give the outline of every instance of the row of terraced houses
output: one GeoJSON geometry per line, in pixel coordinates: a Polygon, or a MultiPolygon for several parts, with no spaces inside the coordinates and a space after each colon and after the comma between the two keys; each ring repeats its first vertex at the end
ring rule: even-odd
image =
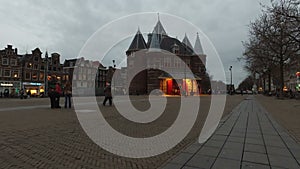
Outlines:
{"type": "Polygon", "coordinates": [[[18,53],[18,49],[13,47],[12,45],[8,45],[2,50],[0,50],[0,97],[15,97],[19,95],[19,91],[23,89],[28,92],[33,96],[39,96],[44,95],[49,87],[50,82],[58,82],[63,85],[67,81],[77,80],[77,83],[72,85],[79,87],[88,87],[90,84],[87,82],[94,80],[97,88],[103,89],[106,83],[110,77],[112,73],[112,68],[107,68],[105,67],[97,61],[90,61],[83,58],[75,59],[67,59],[62,63],[60,62],[61,56],[57,53],[53,53],[48,56],[47,50],[44,55],[39,48],[34,49],[31,53],[21,54],[18,53]],[[98,72],[92,77],[89,71],[83,68],[85,74],[73,74],[76,62],[85,67],[94,67],[91,65],[98,65],[98,72]]]}

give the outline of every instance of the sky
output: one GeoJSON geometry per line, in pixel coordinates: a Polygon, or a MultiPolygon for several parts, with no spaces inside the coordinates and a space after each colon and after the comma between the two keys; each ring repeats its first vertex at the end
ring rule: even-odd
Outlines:
{"type": "MultiPolygon", "coordinates": [[[[261,3],[268,6],[271,2],[267,0],[193,0],[186,1],[178,0],[146,0],[142,1],[138,0],[67,0],[63,1],[59,0],[26,0],[20,1],[0,0],[0,50],[10,44],[17,49],[20,54],[29,52],[38,47],[44,54],[46,50],[50,53],[56,52],[61,55],[61,63],[66,59],[77,58],[80,51],[90,37],[102,27],[109,23],[122,17],[136,13],[148,12],[163,13],[177,16],[184,19],[198,27],[209,39],[212,43],[217,51],[223,63],[227,83],[230,83],[230,76],[229,67],[232,66],[233,82],[236,86],[247,76],[247,72],[243,70],[243,62],[239,62],[237,58],[242,56],[243,50],[242,42],[247,40],[249,23],[257,18],[261,13],[261,3]]],[[[140,26],[143,33],[151,32],[156,23],[156,17],[152,25],[146,27],[142,25],[137,25],[133,22],[122,25],[120,29],[131,26],[135,28],[132,32],[132,34],[136,33],[138,26],[140,26]]],[[[127,40],[120,43],[128,49],[132,37],[128,37],[127,40]]],[[[119,52],[122,57],[125,57],[125,50],[120,47],[115,49],[115,52],[119,52]]],[[[195,42],[195,35],[187,35],[193,45],[195,42]]],[[[182,40],[184,32],[181,34],[171,35],[182,40]]],[[[162,24],[168,22],[161,17],[162,24]]],[[[168,33],[167,25],[165,26],[166,32],[168,33]]],[[[111,63],[104,63],[106,67],[111,63]]],[[[206,56],[209,62],[210,56],[206,56]]],[[[217,81],[219,77],[214,77],[217,81]]]]}

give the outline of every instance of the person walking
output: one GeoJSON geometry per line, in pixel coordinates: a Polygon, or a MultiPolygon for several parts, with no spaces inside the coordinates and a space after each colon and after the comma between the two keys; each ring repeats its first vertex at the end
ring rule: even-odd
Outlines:
{"type": "Polygon", "coordinates": [[[67,81],[64,87],[65,104],[65,106],[63,107],[68,108],[66,107],[71,108],[71,101],[72,89],[71,85],[69,81],[67,81]]]}
{"type": "Polygon", "coordinates": [[[105,98],[103,102],[103,105],[104,107],[108,99],[109,101],[109,105],[112,106],[112,98],[111,89],[111,85],[108,83],[107,87],[104,89],[105,98]]]}
{"type": "Polygon", "coordinates": [[[61,106],[59,104],[60,100],[60,96],[62,93],[62,92],[59,82],[57,82],[55,86],[55,108],[61,108],[61,106]]]}

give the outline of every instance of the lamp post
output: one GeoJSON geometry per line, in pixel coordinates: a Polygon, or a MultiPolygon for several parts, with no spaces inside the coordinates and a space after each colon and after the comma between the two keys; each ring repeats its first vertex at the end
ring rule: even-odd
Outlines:
{"type": "Polygon", "coordinates": [[[45,57],[45,61],[44,74],[44,96],[48,96],[48,52],[46,51],[45,57]]]}
{"type": "Polygon", "coordinates": [[[232,66],[229,67],[230,73],[230,95],[232,95],[232,66]]]}
{"type": "Polygon", "coordinates": [[[23,90],[23,85],[24,77],[24,73],[25,59],[26,56],[24,54],[21,58],[21,70],[20,85],[20,89],[23,90]]]}
{"type": "Polygon", "coordinates": [[[115,95],[115,84],[114,75],[116,67],[115,60],[112,60],[113,64],[113,73],[112,77],[113,83],[113,87],[114,89],[113,90],[115,95]]]}

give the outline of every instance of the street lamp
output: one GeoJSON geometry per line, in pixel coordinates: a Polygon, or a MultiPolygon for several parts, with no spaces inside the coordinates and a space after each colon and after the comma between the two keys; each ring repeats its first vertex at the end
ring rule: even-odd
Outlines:
{"type": "Polygon", "coordinates": [[[114,75],[116,67],[115,60],[112,60],[113,64],[113,73],[112,77],[113,83],[113,87],[114,89],[113,90],[115,95],[115,84],[114,75]]]}
{"type": "Polygon", "coordinates": [[[232,67],[231,65],[229,69],[230,71],[230,96],[232,93],[232,67]]]}

